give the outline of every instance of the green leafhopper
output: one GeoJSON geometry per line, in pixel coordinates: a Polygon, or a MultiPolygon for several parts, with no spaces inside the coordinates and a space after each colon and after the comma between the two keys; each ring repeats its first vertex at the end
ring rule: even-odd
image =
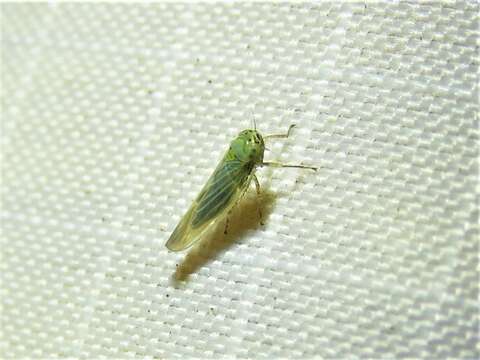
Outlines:
{"type": "Polygon", "coordinates": [[[172,251],[181,251],[193,245],[209,227],[225,218],[244,194],[253,180],[258,194],[260,193],[260,186],[254,170],[259,166],[302,168],[316,170],[315,167],[300,165],[288,165],[276,162],[264,162],[265,140],[273,138],[287,138],[295,125],[291,125],[286,134],[271,134],[263,137],[255,128],[244,130],[230,143],[230,147],[205,185],[187,212],[176,227],[166,244],[167,248],[172,251]]]}

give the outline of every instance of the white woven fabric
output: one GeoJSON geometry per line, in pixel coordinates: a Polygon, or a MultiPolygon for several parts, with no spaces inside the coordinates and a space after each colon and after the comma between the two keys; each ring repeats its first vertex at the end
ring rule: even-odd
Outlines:
{"type": "Polygon", "coordinates": [[[1,87],[2,109],[2,159],[1,358],[173,358],[177,357],[302,358],[402,358],[479,358],[478,254],[479,250],[478,203],[478,6],[474,1],[388,4],[336,3],[303,4],[91,5],[2,5],[1,87]],[[226,238],[221,226],[197,248],[188,253],[170,253],[163,245],[237,132],[250,127],[254,116],[261,133],[284,132],[292,122],[298,125],[290,139],[269,142],[266,158],[319,166],[317,173],[292,169],[261,169],[258,174],[262,186],[265,227],[258,223],[254,188],[238,208],[226,238]]]}

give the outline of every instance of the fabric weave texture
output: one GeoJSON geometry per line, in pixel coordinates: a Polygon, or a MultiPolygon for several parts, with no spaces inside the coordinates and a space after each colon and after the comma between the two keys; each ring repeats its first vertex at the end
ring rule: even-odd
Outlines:
{"type": "Polygon", "coordinates": [[[0,356],[4,358],[279,358],[479,358],[478,92],[479,5],[475,2],[365,3],[103,4],[1,4],[1,301],[0,356]],[[263,194],[257,199],[253,186],[233,214],[227,236],[221,223],[196,247],[184,253],[167,252],[165,242],[235,136],[254,122],[263,134],[284,132],[295,122],[291,138],[269,141],[265,159],[318,166],[318,171],[264,168],[257,171],[263,194]],[[257,207],[262,209],[265,225],[258,220],[257,207]]]}

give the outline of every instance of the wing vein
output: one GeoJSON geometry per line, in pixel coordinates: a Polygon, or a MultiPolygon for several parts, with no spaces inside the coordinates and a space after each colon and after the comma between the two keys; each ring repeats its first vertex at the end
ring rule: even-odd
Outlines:
{"type": "Polygon", "coordinates": [[[216,193],[210,196],[208,196],[211,192],[207,192],[204,197],[205,201],[200,203],[199,208],[198,206],[197,212],[202,212],[211,205],[213,201],[217,200],[227,187],[231,187],[234,182],[236,177],[240,171],[238,171],[241,169],[237,169],[232,172],[226,171],[219,177],[214,179],[211,186],[213,189],[217,187],[213,185],[218,185],[229,175],[230,179],[225,181],[221,188],[217,189],[216,193]]]}

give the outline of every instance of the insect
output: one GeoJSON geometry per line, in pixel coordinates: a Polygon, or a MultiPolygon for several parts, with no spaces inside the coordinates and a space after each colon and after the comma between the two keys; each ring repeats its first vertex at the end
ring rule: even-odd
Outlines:
{"type": "Polygon", "coordinates": [[[255,173],[257,167],[262,166],[300,168],[318,170],[314,167],[301,165],[289,165],[276,162],[264,162],[265,140],[275,138],[287,138],[295,125],[291,125],[286,133],[263,136],[255,128],[242,131],[230,144],[229,148],[203,188],[188,210],[174,230],[166,244],[167,248],[172,251],[181,251],[194,244],[210,226],[227,217],[225,232],[228,226],[228,215],[244,194],[253,180],[256,187],[257,194],[260,194],[260,185],[255,173]]]}

